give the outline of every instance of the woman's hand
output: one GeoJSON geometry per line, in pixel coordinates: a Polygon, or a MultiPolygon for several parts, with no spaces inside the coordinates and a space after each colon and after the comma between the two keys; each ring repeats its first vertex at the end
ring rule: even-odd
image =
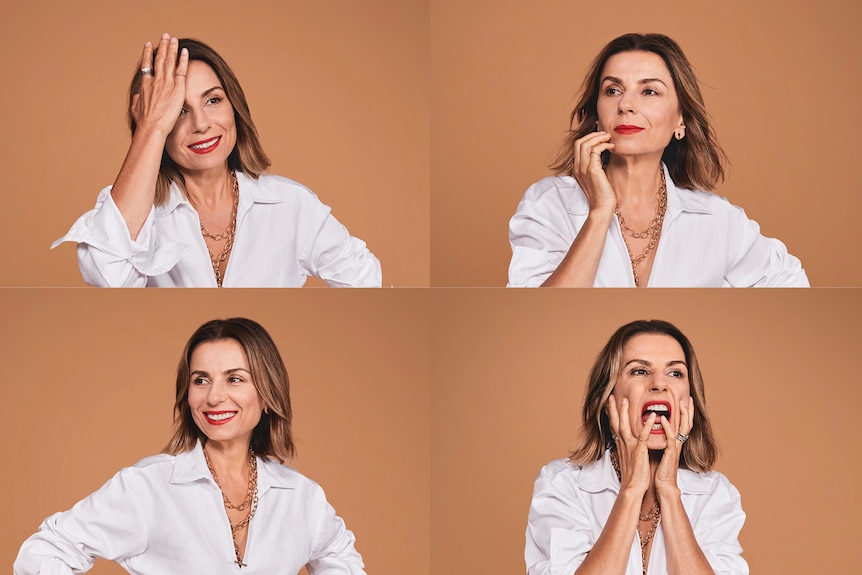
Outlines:
{"type": "Polygon", "coordinates": [[[693,427],[693,418],[694,414],[693,399],[689,397],[679,401],[679,415],[676,419],[676,425],[672,425],[663,415],[660,422],[667,438],[667,445],[655,474],[656,493],[660,497],[665,494],[670,495],[678,493],[677,474],[681,450],[684,442],[678,439],[678,434],[688,435],[693,427]]]}
{"type": "Polygon", "coordinates": [[[617,205],[616,195],[602,166],[601,153],[613,149],[614,144],[610,142],[611,135],[604,131],[597,131],[576,140],[574,147],[574,153],[573,176],[589,200],[590,209],[612,213],[617,205]]]}
{"type": "Polygon", "coordinates": [[[652,426],[655,421],[656,413],[651,413],[639,434],[635,436],[631,429],[628,400],[623,398],[618,409],[615,398],[612,394],[608,400],[608,412],[611,429],[616,438],[616,453],[621,475],[621,490],[630,490],[641,497],[648,489],[651,479],[651,474],[647,444],[652,426]]]}
{"type": "Polygon", "coordinates": [[[139,129],[148,130],[156,130],[166,138],[172,130],[183,108],[185,97],[185,77],[188,66],[188,51],[183,49],[177,64],[178,39],[165,33],[161,37],[157,54],[153,62],[153,45],[148,41],[144,48],[140,63],[141,70],[148,69],[153,72],[142,74],[140,92],[133,96],[131,111],[139,129]]]}

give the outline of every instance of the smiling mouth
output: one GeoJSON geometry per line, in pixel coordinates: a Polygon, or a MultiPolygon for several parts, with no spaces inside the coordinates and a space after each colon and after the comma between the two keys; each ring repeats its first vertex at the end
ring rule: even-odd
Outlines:
{"type": "Polygon", "coordinates": [[[621,125],[623,126],[618,126],[613,130],[616,132],[624,135],[633,134],[639,132],[643,130],[643,128],[635,126],[627,125],[621,125]]]}
{"type": "Polygon", "coordinates": [[[660,420],[662,415],[666,417],[668,421],[670,421],[671,413],[671,407],[668,401],[653,401],[645,404],[642,413],[642,425],[646,424],[648,418],[651,413],[656,413],[656,419],[650,432],[651,434],[656,433],[665,433],[660,420]]]}
{"type": "Polygon", "coordinates": [[[218,136],[213,138],[192,144],[187,147],[196,153],[206,153],[212,150],[219,144],[221,138],[222,137],[218,136]]]}
{"type": "Polygon", "coordinates": [[[233,411],[226,411],[224,412],[205,412],[204,415],[208,423],[215,425],[221,425],[226,423],[233,419],[237,414],[239,412],[233,411]]]}

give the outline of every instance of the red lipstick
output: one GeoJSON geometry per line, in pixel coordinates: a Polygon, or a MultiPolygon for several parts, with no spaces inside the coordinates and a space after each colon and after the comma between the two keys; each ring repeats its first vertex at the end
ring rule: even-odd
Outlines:
{"type": "Polygon", "coordinates": [[[625,135],[629,135],[637,133],[643,130],[644,128],[632,125],[621,125],[614,128],[614,131],[620,134],[625,135]]]}
{"type": "Polygon", "coordinates": [[[660,416],[665,416],[669,422],[671,415],[671,406],[669,402],[665,401],[649,401],[642,407],[642,424],[645,424],[651,412],[652,413],[656,413],[656,418],[653,424],[653,427],[650,432],[652,434],[664,433],[664,429],[661,426],[660,416]]]}
{"type": "Polygon", "coordinates": [[[208,411],[203,414],[210,425],[222,425],[231,421],[239,413],[235,411],[208,411]]]}
{"type": "Polygon", "coordinates": [[[192,152],[199,154],[206,154],[211,152],[219,146],[221,138],[222,137],[219,136],[211,138],[197,142],[187,146],[192,152]]]}

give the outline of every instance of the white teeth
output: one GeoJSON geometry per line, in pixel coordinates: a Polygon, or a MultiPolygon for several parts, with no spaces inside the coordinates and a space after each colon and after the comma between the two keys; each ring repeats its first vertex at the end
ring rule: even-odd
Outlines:
{"type": "Polygon", "coordinates": [[[207,142],[201,144],[189,146],[193,149],[199,150],[208,148],[214,145],[218,140],[218,138],[213,138],[213,139],[207,142]]]}
{"type": "Polygon", "coordinates": [[[236,412],[228,412],[230,413],[214,414],[207,414],[206,417],[211,420],[220,421],[228,419],[236,415],[236,412]]]}
{"type": "Polygon", "coordinates": [[[656,404],[648,406],[645,410],[646,411],[663,412],[669,412],[669,408],[666,405],[662,404],[656,404]]]}

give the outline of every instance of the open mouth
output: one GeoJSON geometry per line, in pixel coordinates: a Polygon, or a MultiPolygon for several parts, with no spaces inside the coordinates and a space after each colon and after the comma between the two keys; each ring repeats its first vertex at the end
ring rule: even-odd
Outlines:
{"type": "Polygon", "coordinates": [[[189,149],[196,153],[202,154],[207,153],[211,151],[216,148],[220,141],[221,137],[218,136],[213,138],[195,143],[188,146],[189,149]]]}
{"type": "Polygon", "coordinates": [[[204,412],[204,415],[208,423],[215,425],[221,425],[226,423],[232,420],[236,416],[238,412],[234,411],[221,411],[219,412],[204,412]]]}
{"type": "Polygon", "coordinates": [[[642,425],[645,425],[650,414],[655,412],[656,418],[652,426],[650,433],[664,433],[660,419],[663,415],[669,422],[671,415],[671,406],[669,402],[665,401],[651,401],[644,405],[642,413],[642,425]]]}

